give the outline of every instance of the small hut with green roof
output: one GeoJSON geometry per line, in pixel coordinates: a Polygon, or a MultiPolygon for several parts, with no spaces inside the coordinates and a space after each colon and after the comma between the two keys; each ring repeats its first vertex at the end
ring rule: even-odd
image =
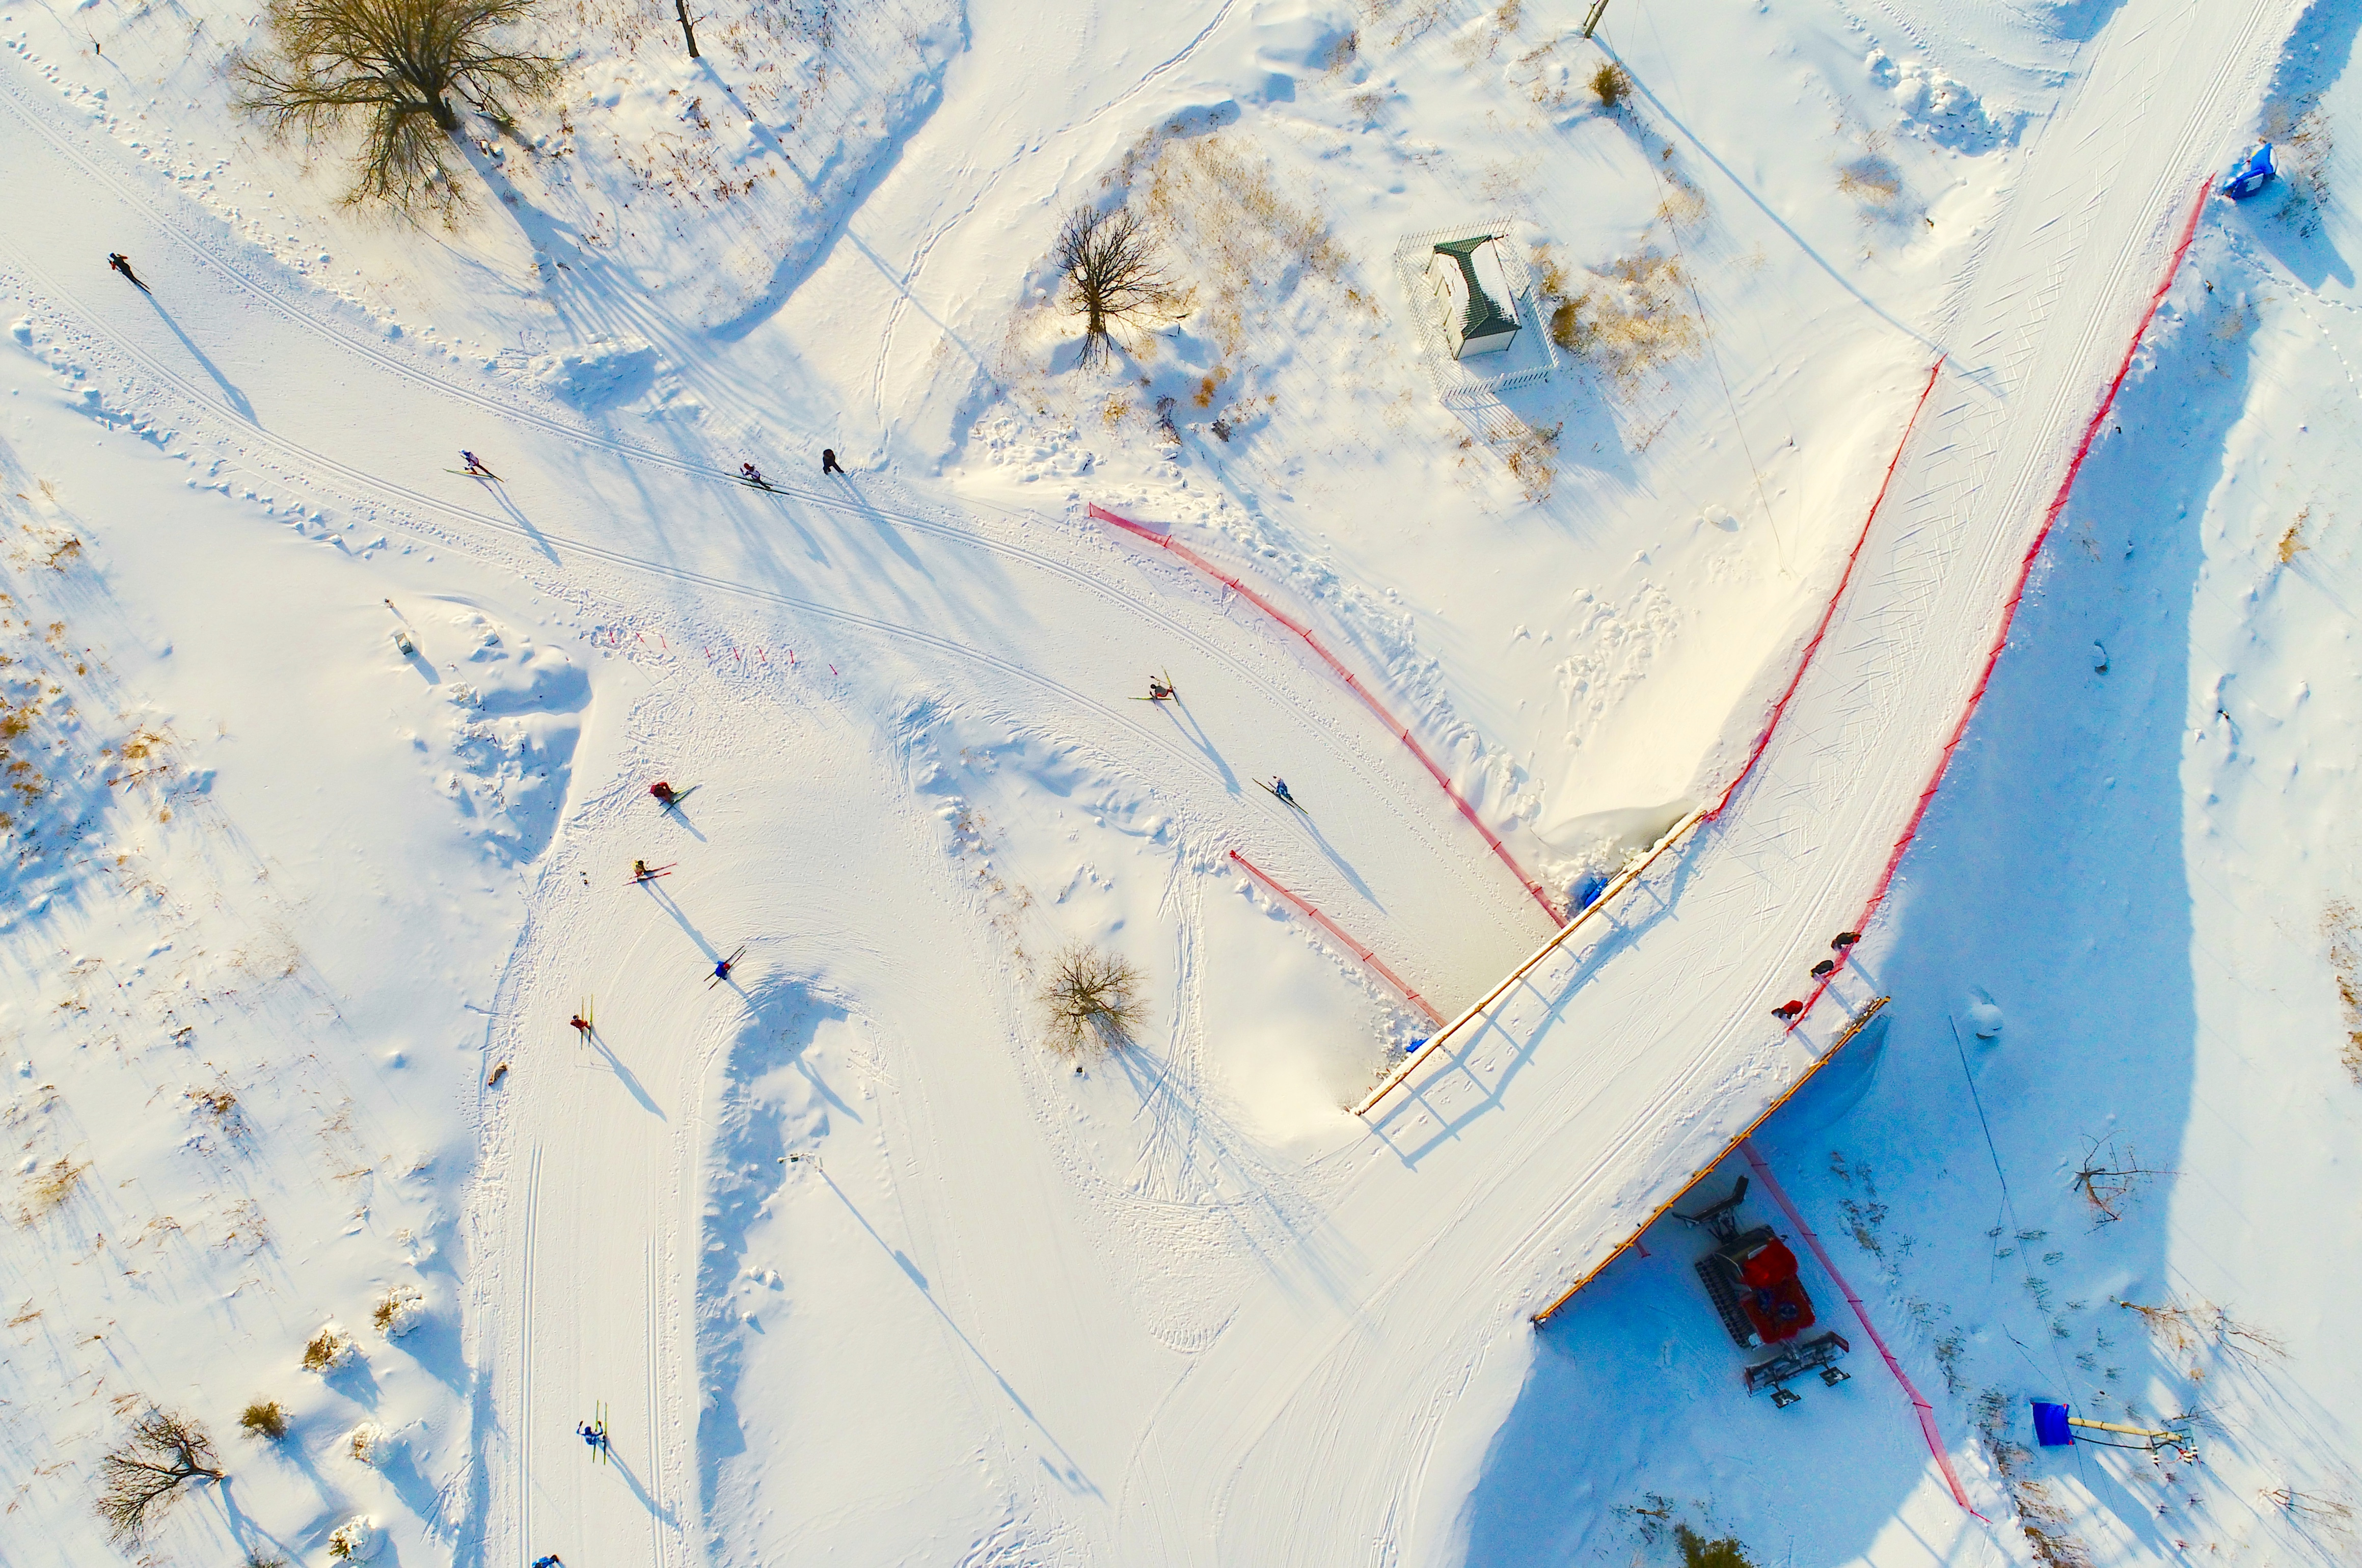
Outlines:
{"type": "Polygon", "coordinates": [[[1436,244],[1426,272],[1442,312],[1445,339],[1456,359],[1504,352],[1513,345],[1520,329],[1507,272],[1497,254],[1498,236],[1480,235],[1436,244]]]}

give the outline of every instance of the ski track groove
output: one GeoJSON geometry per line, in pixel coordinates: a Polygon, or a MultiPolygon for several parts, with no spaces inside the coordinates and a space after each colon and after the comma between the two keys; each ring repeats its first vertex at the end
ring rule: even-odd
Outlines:
{"type": "MultiPolygon", "coordinates": [[[[973,659],[1100,717],[1212,779],[1220,774],[1205,759],[1076,689],[979,647],[901,624],[493,517],[358,469],[248,420],[135,344],[98,325],[104,319],[57,277],[18,249],[19,267],[78,309],[84,325],[190,403],[225,422],[242,437],[274,449],[304,477],[332,472],[360,490],[364,502],[388,496],[469,528],[534,544],[559,545],[610,565],[834,621],[973,659]]],[[[568,441],[733,490],[745,489],[732,476],[490,396],[425,371],[365,339],[326,323],[162,217],[136,190],[29,116],[15,88],[0,77],[0,97],[61,154],[290,323],[432,393],[479,407],[568,441]]],[[[1131,618],[1148,621],[1222,667],[1283,711],[1302,711],[1291,695],[1212,640],[1181,624],[1166,610],[1075,565],[1015,544],[904,510],[849,502],[833,494],[779,483],[773,490],[843,517],[892,522],[908,529],[1023,563],[1087,591],[1131,618]]],[[[1473,888],[1459,850],[1444,843],[1436,824],[1406,813],[1402,792],[1379,790],[1374,799],[1403,830],[1473,888]]],[[[1385,776],[1387,768],[1331,713],[1321,713],[1316,726],[1334,756],[1361,777],[1385,776]]],[[[1268,657],[1284,645],[1263,627],[1244,628],[1268,657]]],[[[1285,663],[1330,684],[1291,647],[1285,663]]],[[[1021,524],[1025,514],[992,508],[1021,524]]]]}

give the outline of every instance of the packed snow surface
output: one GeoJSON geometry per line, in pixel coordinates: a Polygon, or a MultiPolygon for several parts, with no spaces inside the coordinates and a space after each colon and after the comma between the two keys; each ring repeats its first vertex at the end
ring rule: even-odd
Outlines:
{"type": "Polygon", "coordinates": [[[1663,6],[1440,3],[775,6],[701,17],[697,61],[661,10],[592,3],[532,23],[566,67],[549,100],[462,120],[463,206],[447,226],[344,205],[343,148],[275,143],[238,114],[220,66],[261,24],[234,10],[0,4],[0,1055],[9,1148],[0,1562],[955,1563],[2336,1562],[2356,1550],[2357,1369],[2336,1309],[2361,1223],[2337,1172],[2362,1109],[2362,921],[2352,879],[2359,248],[2338,138],[2360,12],[2333,3],[1663,6]],[[1747,1132],[1845,1280],[1830,1278],[1760,1183],[1745,1213],[1790,1235],[1849,1379],[1750,1399],[1680,1215],[1728,1191],[1747,1132]],[[1138,213],[1171,289],[1094,364],[1050,253],[1077,203],[1138,213]],[[1496,233],[1521,340],[1494,365],[1441,354],[1417,251],[1496,233]],[[138,1539],[110,1541],[94,1500],[149,1408],[201,1423],[215,1460],[138,1539]],[[1078,945],[1131,966],[1137,1015],[1114,1049],[1053,1050],[1040,992],[1078,945]],[[2191,1436],[2202,1455],[2033,1447],[2028,1401],[2191,1436]],[[1435,1037],[1595,894],[1679,824],[1686,831],[1471,1022],[1435,1037]],[[2265,135],[2283,178],[2235,207],[2211,182],[2265,135]],[[1959,1506],[1902,1388],[1907,1377],[1964,1492],[1959,1506]],[[1359,693],[1255,601],[1310,628],[1359,693]]]}

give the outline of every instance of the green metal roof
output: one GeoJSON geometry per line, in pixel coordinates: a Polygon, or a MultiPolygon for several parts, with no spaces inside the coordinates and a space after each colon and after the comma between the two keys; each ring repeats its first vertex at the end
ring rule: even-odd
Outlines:
{"type": "Polygon", "coordinates": [[[1480,338],[1517,331],[1518,325],[1513,315],[1507,315],[1479,283],[1473,263],[1473,251],[1499,237],[1484,235],[1435,245],[1434,253],[1453,257],[1459,267],[1468,297],[1462,326],[1462,339],[1480,338]]]}

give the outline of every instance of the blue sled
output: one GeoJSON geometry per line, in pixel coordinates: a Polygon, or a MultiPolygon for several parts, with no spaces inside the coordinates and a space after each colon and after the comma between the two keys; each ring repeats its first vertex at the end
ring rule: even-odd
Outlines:
{"type": "Polygon", "coordinates": [[[2235,202],[2245,201],[2260,193],[2276,176],[2271,145],[2265,141],[2229,177],[2220,188],[2220,194],[2235,202]]]}

